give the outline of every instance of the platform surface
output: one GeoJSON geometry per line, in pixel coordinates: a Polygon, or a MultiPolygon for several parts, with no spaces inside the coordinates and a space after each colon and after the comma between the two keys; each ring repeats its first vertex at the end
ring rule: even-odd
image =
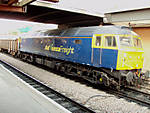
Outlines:
{"type": "Polygon", "coordinates": [[[57,112],[62,113],[65,111],[61,110],[57,105],[57,107],[55,111],[55,106],[47,100],[42,96],[35,91],[31,88],[26,85],[20,80],[16,77],[9,71],[0,64],[0,113],[52,113],[57,112]]]}

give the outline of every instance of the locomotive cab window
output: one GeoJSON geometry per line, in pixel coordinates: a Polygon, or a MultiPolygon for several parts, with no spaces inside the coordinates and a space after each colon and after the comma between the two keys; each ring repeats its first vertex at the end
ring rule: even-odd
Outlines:
{"type": "Polygon", "coordinates": [[[95,46],[101,46],[101,36],[97,36],[95,42],[95,46]]]}
{"type": "Polygon", "coordinates": [[[116,44],[116,40],[115,36],[105,36],[105,46],[108,47],[116,47],[117,45],[116,44]]]}
{"type": "Polygon", "coordinates": [[[122,46],[126,46],[131,47],[132,46],[131,37],[120,37],[120,45],[122,46]]]}
{"type": "Polygon", "coordinates": [[[133,38],[134,43],[134,47],[142,48],[142,44],[140,39],[136,38],[133,38]]]}
{"type": "Polygon", "coordinates": [[[92,43],[92,46],[95,48],[100,48],[102,44],[102,36],[98,34],[98,36],[95,35],[95,37],[94,35],[92,41],[93,39],[92,43]]]}

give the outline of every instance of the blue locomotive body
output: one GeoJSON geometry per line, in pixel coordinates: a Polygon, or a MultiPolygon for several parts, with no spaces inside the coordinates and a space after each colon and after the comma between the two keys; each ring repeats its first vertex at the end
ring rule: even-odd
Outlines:
{"type": "MultiPolygon", "coordinates": [[[[114,34],[118,35],[123,34],[128,34],[131,32],[128,30],[122,30],[121,28],[113,26],[106,26],[102,27],[96,26],[98,27],[89,27],[73,28],[65,30],[51,30],[47,32],[43,32],[46,34],[42,34],[38,36],[29,37],[21,39],[20,50],[20,51],[35,54],[53,58],[76,63],[88,65],[96,67],[102,67],[112,69],[116,69],[117,65],[118,50],[118,46],[116,41],[117,39],[114,40],[115,44],[116,44],[115,47],[111,46],[107,47],[103,44],[105,40],[101,38],[103,38],[109,34],[109,36],[113,35],[114,34]],[[100,40],[101,45],[96,46],[97,36],[98,38],[100,34],[101,39],[100,40]]],[[[108,39],[113,38],[112,36],[108,39]]],[[[109,41],[108,44],[110,43],[109,41]]]]}
{"type": "Polygon", "coordinates": [[[49,57],[58,59],[63,60],[79,63],[89,64],[90,63],[91,53],[91,38],[74,38],[68,37],[70,38],[64,38],[58,37],[56,38],[32,38],[22,39],[20,51],[22,51],[26,52],[40,55],[49,57]],[[75,41],[79,41],[78,40],[82,41],[82,44],[76,44],[75,41]],[[86,45],[88,46],[85,46],[86,45]]]}
{"type": "Polygon", "coordinates": [[[111,68],[116,69],[117,59],[117,50],[107,49],[103,48],[92,48],[92,36],[81,37],[77,36],[79,37],[51,37],[33,38],[26,38],[22,39],[20,47],[20,51],[29,53],[36,54],[43,56],[49,57],[62,60],[76,63],[98,67],[111,68]]]}

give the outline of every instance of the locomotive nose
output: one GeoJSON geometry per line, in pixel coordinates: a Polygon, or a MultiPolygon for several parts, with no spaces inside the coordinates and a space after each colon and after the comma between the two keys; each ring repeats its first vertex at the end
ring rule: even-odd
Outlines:
{"type": "Polygon", "coordinates": [[[136,36],[120,36],[119,39],[119,46],[118,55],[117,66],[117,70],[127,70],[138,69],[142,69],[143,67],[143,59],[144,59],[143,55],[144,51],[143,50],[141,41],[140,37],[136,36]]]}
{"type": "Polygon", "coordinates": [[[143,52],[131,51],[120,51],[118,54],[119,58],[118,56],[118,61],[117,65],[118,63],[117,68],[119,70],[128,70],[137,69],[141,69],[143,66],[143,57],[142,56],[143,52]]]}

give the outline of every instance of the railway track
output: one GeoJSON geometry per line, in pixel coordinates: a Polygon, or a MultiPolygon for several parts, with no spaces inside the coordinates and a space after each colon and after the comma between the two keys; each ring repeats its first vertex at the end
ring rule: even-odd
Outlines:
{"type": "Polygon", "coordinates": [[[67,97],[56,91],[44,84],[27,74],[23,72],[15,67],[1,60],[0,59],[0,63],[5,67],[16,75],[27,83],[29,84],[33,87],[39,91],[43,94],[45,95],[68,110],[73,113],[95,113],[94,111],[89,108],[86,107],[78,103],[67,97]]]}
{"type": "Polygon", "coordinates": [[[134,87],[128,87],[134,90],[137,90],[141,92],[146,93],[150,95],[150,79],[148,78],[142,80],[142,84],[140,84],[134,87]]]}
{"type": "Polygon", "coordinates": [[[119,97],[124,98],[130,101],[134,102],[143,106],[145,106],[149,108],[150,108],[150,93],[147,93],[133,87],[127,87],[125,88],[124,88],[119,91],[114,90],[110,89],[107,91],[107,92],[115,95],[119,97]]]}
{"type": "Polygon", "coordinates": [[[144,79],[143,82],[143,86],[147,86],[150,85],[150,78],[146,79],[144,79]]]}
{"type": "Polygon", "coordinates": [[[150,79],[148,78],[144,79],[142,79],[142,83],[141,84],[137,84],[137,85],[133,87],[129,87],[129,88],[133,88],[132,89],[140,91],[146,93],[150,94],[150,79]]]}

